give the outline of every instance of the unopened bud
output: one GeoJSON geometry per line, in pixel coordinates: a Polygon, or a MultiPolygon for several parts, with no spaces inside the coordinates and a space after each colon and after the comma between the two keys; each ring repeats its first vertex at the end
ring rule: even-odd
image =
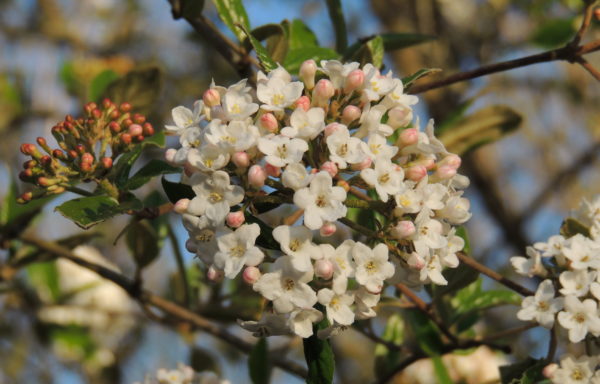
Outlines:
{"type": "Polygon", "coordinates": [[[33,160],[29,160],[23,163],[23,168],[28,169],[35,167],[38,163],[35,160],[31,159],[33,160]]]}
{"type": "Polygon", "coordinates": [[[317,276],[325,280],[327,280],[331,279],[333,275],[334,269],[332,262],[328,260],[325,259],[321,259],[316,261],[314,267],[316,277],[317,276]]]}
{"type": "Polygon", "coordinates": [[[91,172],[92,168],[91,163],[83,162],[80,164],[80,168],[82,172],[91,172]]]}
{"type": "Polygon", "coordinates": [[[59,183],[59,180],[45,177],[39,177],[37,180],[37,184],[40,186],[44,187],[48,187],[56,184],[59,183]]]}
{"type": "Polygon", "coordinates": [[[405,173],[406,178],[413,181],[419,181],[424,178],[427,174],[427,170],[425,166],[420,165],[416,165],[407,169],[405,173]]]}
{"type": "Polygon", "coordinates": [[[142,134],[145,136],[150,136],[154,135],[155,131],[153,127],[149,122],[145,122],[143,125],[143,130],[142,134]]]}
{"type": "Polygon", "coordinates": [[[66,156],[65,154],[62,150],[58,149],[54,149],[52,152],[52,156],[58,159],[64,160],[65,158],[66,160],[66,156]]]}
{"type": "Polygon", "coordinates": [[[349,183],[347,181],[343,180],[339,180],[336,184],[337,186],[341,187],[347,192],[349,191],[350,187],[349,183]]]}
{"type": "Polygon", "coordinates": [[[107,109],[114,105],[113,104],[111,100],[108,98],[104,98],[102,102],[103,107],[106,109],[107,109]]]}
{"type": "Polygon", "coordinates": [[[402,106],[398,106],[393,108],[388,111],[388,119],[387,124],[394,129],[407,126],[412,120],[413,116],[412,109],[409,107],[402,106]]]}
{"type": "Polygon", "coordinates": [[[328,104],[330,98],[334,96],[335,90],[331,81],[326,79],[320,79],[317,83],[314,89],[313,94],[313,100],[316,105],[323,106],[328,104]]]}
{"type": "Polygon", "coordinates": [[[92,154],[88,152],[85,152],[81,157],[81,163],[87,163],[91,164],[94,162],[94,158],[92,154]]]}
{"type": "Polygon", "coordinates": [[[348,75],[345,81],[345,85],[344,90],[348,93],[362,86],[364,82],[365,76],[364,72],[360,69],[356,69],[356,70],[351,71],[348,75]]]}
{"type": "Polygon", "coordinates": [[[391,230],[391,234],[397,239],[403,239],[411,236],[415,234],[416,230],[415,226],[413,222],[408,220],[404,220],[398,222],[391,230]]]}
{"type": "Polygon", "coordinates": [[[408,257],[407,262],[407,264],[411,267],[415,269],[420,270],[424,268],[425,266],[425,260],[418,253],[414,252],[408,257]]]}
{"type": "Polygon", "coordinates": [[[432,176],[432,180],[446,180],[450,179],[455,176],[457,172],[456,168],[451,167],[444,165],[446,166],[439,167],[436,171],[432,176]]]}
{"type": "Polygon", "coordinates": [[[117,122],[113,121],[109,123],[108,126],[112,133],[118,133],[121,131],[121,127],[117,122]]]}
{"type": "Polygon", "coordinates": [[[103,157],[101,160],[102,165],[104,169],[108,170],[112,168],[113,162],[112,158],[108,157],[103,157]]]}
{"type": "Polygon", "coordinates": [[[127,128],[134,123],[132,119],[129,118],[122,121],[122,126],[126,128],[127,128]]]}
{"type": "Polygon", "coordinates": [[[43,155],[40,159],[40,162],[42,165],[47,167],[47,166],[51,165],[52,159],[51,157],[47,155],[43,155]]]}
{"type": "Polygon", "coordinates": [[[237,228],[241,226],[245,221],[245,217],[244,212],[240,211],[235,211],[237,212],[231,212],[227,215],[226,220],[227,225],[232,228],[237,228]]]}
{"type": "Polygon", "coordinates": [[[133,106],[129,103],[125,102],[125,103],[120,104],[119,109],[121,112],[126,113],[131,111],[132,107],[133,106]]]}
{"type": "Polygon", "coordinates": [[[312,60],[307,60],[303,62],[299,70],[299,75],[300,79],[304,82],[306,89],[311,90],[315,85],[315,75],[317,70],[317,66],[315,61],[311,59],[312,60]]]}
{"type": "Polygon", "coordinates": [[[445,157],[439,162],[438,161],[438,166],[447,166],[452,168],[457,169],[460,167],[461,163],[461,159],[458,155],[454,154],[450,154],[445,157]]]}
{"type": "Polygon", "coordinates": [[[270,164],[271,163],[266,163],[265,167],[264,167],[266,172],[268,176],[275,177],[279,177],[281,174],[281,168],[270,164]]]}
{"type": "Polygon", "coordinates": [[[333,235],[337,230],[337,228],[335,224],[331,222],[328,222],[321,226],[320,231],[321,236],[328,237],[333,235]]]}
{"type": "Polygon", "coordinates": [[[205,91],[202,97],[205,106],[210,107],[220,105],[221,101],[221,98],[219,93],[216,89],[212,89],[212,88],[205,91]]]}
{"type": "Polygon", "coordinates": [[[141,125],[137,124],[133,124],[129,126],[128,131],[129,134],[134,137],[137,136],[141,135],[143,133],[143,129],[141,125]]]}
{"type": "Polygon", "coordinates": [[[261,272],[260,271],[257,267],[251,266],[245,268],[242,275],[244,281],[248,284],[253,285],[255,282],[259,280],[261,276],[261,272]]]}
{"type": "Polygon", "coordinates": [[[170,148],[165,151],[165,160],[170,163],[172,163],[174,162],[177,151],[175,148],[170,148]]]}
{"type": "Polygon", "coordinates": [[[260,124],[261,127],[271,133],[273,133],[277,132],[278,127],[278,123],[275,117],[272,113],[266,113],[261,116],[259,120],[260,124]]]}
{"type": "Polygon", "coordinates": [[[347,105],[343,110],[341,120],[343,124],[348,125],[352,122],[360,118],[361,114],[361,109],[356,106],[352,105],[347,105]]]}
{"type": "Polygon", "coordinates": [[[352,163],[351,168],[353,170],[358,171],[369,168],[372,164],[372,159],[369,157],[364,157],[366,158],[359,163],[353,164],[352,163]]]}
{"type": "Polygon", "coordinates": [[[28,182],[30,181],[32,176],[33,176],[33,173],[31,169],[28,169],[21,171],[18,176],[21,181],[28,182]]]}
{"type": "Polygon", "coordinates": [[[399,146],[409,146],[417,143],[418,141],[419,133],[417,129],[415,128],[409,128],[404,130],[399,134],[398,141],[399,146]]]}
{"type": "Polygon", "coordinates": [[[554,375],[557,370],[558,370],[559,366],[555,363],[552,363],[545,366],[542,371],[543,376],[549,379],[551,379],[554,375]]]}
{"type": "Polygon", "coordinates": [[[131,135],[127,133],[123,133],[121,136],[121,141],[122,143],[127,145],[131,144],[132,140],[132,136],[131,135]]]}
{"type": "Polygon", "coordinates": [[[217,269],[213,266],[211,265],[208,269],[207,273],[207,277],[210,281],[214,282],[218,282],[222,280],[224,276],[224,272],[217,269]]]}
{"type": "Polygon", "coordinates": [[[245,152],[241,151],[233,154],[232,159],[232,161],[237,167],[242,168],[246,168],[250,165],[250,160],[249,155],[245,152]]]}
{"type": "Polygon", "coordinates": [[[134,113],[133,119],[134,123],[138,124],[142,124],[146,121],[146,117],[143,115],[136,113],[135,115],[134,113]]]}
{"type": "Polygon", "coordinates": [[[177,213],[182,214],[183,214],[187,212],[190,203],[190,199],[184,198],[179,200],[175,203],[173,210],[177,213]]]}
{"type": "Polygon", "coordinates": [[[261,166],[257,165],[253,165],[249,170],[248,175],[248,180],[250,185],[256,188],[260,188],[265,185],[264,184],[267,177],[267,175],[265,171],[261,166]]]}
{"type": "Polygon", "coordinates": [[[102,111],[99,109],[97,108],[93,110],[92,113],[93,118],[98,119],[100,119],[102,115],[102,111]]]}
{"type": "Polygon", "coordinates": [[[342,126],[338,123],[334,122],[329,124],[325,127],[324,133],[325,137],[327,137],[341,129],[342,129],[342,126]]]}
{"type": "Polygon", "coordinates": [[[334,177],[338,172],[338,168],[335,163],[331,161],[328,161],[322,164],[320,169],[321,171],[325,171],[329,173],[331,177],[334,177]]]}
{"type": "Polygon", "coordinates": [[[33,197],[33,193],[31,192],[24,192],[20,197],[20,198],[22,201],[23,202],[27,202],[31,201],[33,197]]]}
{"type": "Polygon", "coordinates": [[[40,157],[38,156],[33,156],[38,154],[40,155],[35,145],[30,143],[25,143],[20,146],[20,150],[24,155],[28,155],[36,157],[40,157]]]}
{"type": "Polygon", "coordinates": [[[296,107],[306,111],[310,108],[311,101],[310,100],[307,96],[301,96],[295,103],[296,107]]]}

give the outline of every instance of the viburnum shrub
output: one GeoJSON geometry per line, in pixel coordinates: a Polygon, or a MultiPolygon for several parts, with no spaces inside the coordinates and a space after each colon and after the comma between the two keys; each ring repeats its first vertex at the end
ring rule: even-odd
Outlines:
{"type": "Polygon", "coordinates": [[[447,284],[441,269],[458,267],[457,252],[463,249],[464,240],[456,234],[456,227],[469,219],[469,201],[461,195],[469,180],[456,172],[461,162],[460,156],[449,153],[434,135],[432,120],[422,132],[417,120],[413,127],[413,106],[419,100],[416,96],[404,94],[403,83],[390,72],[383,74],[371,64],[348,63],[308,60],[301,65],[297,81],[282,66],[266,74],[259,72],[255,91],[245,79],[227,88],[212,84],[192,110],[179,106],[172,110],[174,125],[166,125],[167,130],[179,136],[182,147],[166,151],[166,160],[185,169],[182,181],[192,187],[195,197],[177,200],[175,206],[190,236],[185,246],[202,260],[210,280],[242,279],[267,300],[261,321],[240,321],[240,325],[259,336],[293,333],[305,338],[313,335],[313,324],[327,318],[329,326],[318,333],[325,337],[359,320],[376,316],[374,309],[389,284],[403,283],[416,288],[426,283],[447,284]],[[266,206],[270,209],[286,206],[294,212],[273,229],[259,219],[266,206]],[[348,216],[348,210],[353,208],[373,210],[377,215],[375,231],[348,216]],[[340,226],[347,226],[362,235],[356,240],[348,238],[328,240],[340,226]],[[266,235],[277,243],[264,241],[266,235]]]}

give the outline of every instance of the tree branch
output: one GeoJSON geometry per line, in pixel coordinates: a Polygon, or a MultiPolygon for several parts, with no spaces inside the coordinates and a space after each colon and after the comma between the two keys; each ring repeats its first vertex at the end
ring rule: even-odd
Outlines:
{"type": "MultiPolygon", "coordinates": [[[[200,330],[210,334],[222,340],[245,353],[249,353],[253,348],[252,344],[231,333],[226,329],[219,326],[179,305],[141,288],[128,278],[114,271],[81,258],[73,253],[68,249],[56,244],[42,240],[29,234],[22,234],[20,239],[24,242],[45,251],[59,256],[96,273],[100,276],[118,285],[143,306],[152,306],[180,321],[185,322],[200,330]]],[[[274,365],[299,377],[304,378],[307,374],[306,369],[295,362],[279,357],[273,357],[272,361],[274,365]]]]}

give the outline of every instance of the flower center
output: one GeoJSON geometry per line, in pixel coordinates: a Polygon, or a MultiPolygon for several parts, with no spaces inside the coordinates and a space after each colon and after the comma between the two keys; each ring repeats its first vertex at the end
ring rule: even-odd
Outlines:
{"type": "Polygon", "coordinates": [[[580,381],[584,379],[584,375],[578,367],[576,367],[572,372],[570,376],[574,380],[580,381]]]}
{"type": "Polygon", "coordinates": [[[300,241],[296,239],[293,239],[290,243],[289,247],[291,251],[296,252],[300,247],[300,241]]]}
{"type": "Polygon", "coordinates": [[[581,261],[584,262],[588,262],[590,259],[589,255],[585,255],[585,256],[581,258],[581,261]]]}
{"type": "Polygon", "coordinates": [[[240,108],[239,104],[236,103],[231,107],[230,112],[234,114],[239,114],[241,112],[241,108],[240,108]]]}
{"type": "Polygon", "coordinates": [[[549,308],[549,306],[547,302],[545,301],[540,301],[539,303],[538,301],[537,308],[538,310],[544,312],[548,310],[549,308]]]}
{"type": "Polygon", "coordinates": [[[211,203],[215,203],[219,202],[223,200],[223,196],[220,194],[216,192],[211,192],[209,196],[209,200],[211,203]]]}
{"type": "Polygon", "coordinates": [[[365,268],[368,274],[371,274],[369,275],[376,273],[378,270],[377,265],[372,261],[371,261],[366,264],[365,268]]]}
{"type": "Polygon", "coordinates": [[[321,194],[317,196],[315,203],[317,206],[321,208],[326,206],[327,205],[327,201],[325,196],[321,194]]]}
{"type": "Polygon", "coordinates": [[[189,141],[191,142],[189,143],[191,148],[197,148],[201,145],[201,141],[198,139],[197,139],[193,141],[189,141]]]}
{"type": "Polygon", "coordinates": [[[277,147],[277,155],[281,158],[285,158],[287,155],[287,148],[286,144],[282,144],[282,145],[277,147]]]}
{"type": "Polygon", "coordinates": [[[579,313],[575,314],[574,317],[573,317],[575,321],[581,324],[585,322],[586,318],[584,314],[583,313],[579,313]]]}
{"type": "Polygon", "coordinates": [[[378,180],[380,184],[384,184],[388,182],[390,179],[389,173],[386,173],[378,178],[378,180]]]}
{"type": "Polygon", "coordinates": [[[278,105],[282,104],[284,100],[284,96],[281,94],[274,94],[272,98],[272,104],[274,105],[278,105]]]}
{"type": "Polygon", "coordinates": [[[287,291],[289,291],[293,289],[295,285],[295,283],[293,279],[288,278],[284,281],[283,288],[287,291]]]}
{"type": "Polygon", "coordinates": [[[338,155],[343,157],[344,155],[345,157],[348,151],[348,145],[346,144],[342,144],[339,148],[337,152],[338,155]]]}
{"type": "Polygon", "coordinates": [[[240,257],[244,255],[246,250],[245,247],[241,246],[242,245],[238,245],[231,248],[230,251],[231,256],[239,258],[240,257]]]}
{"type": "Polygon", "coordinates": [[[209,242],[213,239],[214,235],[214,234],[211,230],[205,229],[200,232],[200,234],[196,235],[195,238],[197,241],[202,242],[204,243],[209,242]]]}
{"type": "Polygon", "coordinates": [[[333,297],[331,301],[330,302],[329,306],[333,308],[334,310],[338,310],[340,306],[339,301],[337,297],[333,297]]]}

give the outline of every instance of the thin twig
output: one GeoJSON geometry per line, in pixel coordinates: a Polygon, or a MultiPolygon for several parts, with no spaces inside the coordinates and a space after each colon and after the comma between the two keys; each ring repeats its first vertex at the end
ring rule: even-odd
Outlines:
{"type": "Polygon", "coordinates": [[[502,331],[483,337],[474,339],[483,342],[488,342],[521,333],[528,330],[539,326],[539,323],[529,323],[522,326],[517,327],[502,331]]]}
{"type": "Polygon", "coordinates": [[[593,17],[594,7],[596,0],[585,0],[585,4],[583,12],[583,18],[582,23],[580,27],[574,37],[569,44],[569,45],[573,47],[577,47],[581,41],[581,40],[588,29],[591,23],[593,17]]]}
{"type": "Polygon", "coordinates": [[[549,330],[550,334],[550,338],[547,355],[546,356],[546,361],[550,362],[553,361],[557,350],[557,344],[558,342],[557,337],[557,332],[556,325],[555,325],[549,330]]]}
{"type": "Polygon", "coordinates": [[[577,59],[577,63],[579,64],[591,74],[596,80],[600,82],[600,71],[590,64],[587,60],[582,57],[581,57],[577,59]]]}

